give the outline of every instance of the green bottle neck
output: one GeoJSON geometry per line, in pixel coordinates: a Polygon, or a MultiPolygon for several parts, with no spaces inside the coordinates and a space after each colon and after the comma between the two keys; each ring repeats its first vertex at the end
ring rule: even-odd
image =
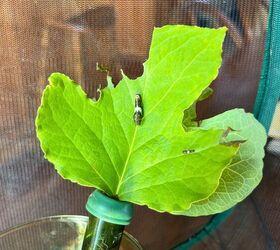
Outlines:
{"type": "Polygon", "coordinates": [[[89,223],[87,227],[84,239],[82,250],[118,250],[121,242],[123,232],[125,225],[129,224],[132,218],[133,212],[133,207],[131,203],[121,201],[113,199],[109,197],[97,190],[89,196],[86,206],[87,211],[89,212],[89,223]]]}
{"type": "Polygon", "coordinates": [[[88,224],[84,239],[82,250],[119,250],[124,229],[125,225],[119,225],[110,223],[102,220],[90,214],[89,219],[89,224],[88,224]]]}

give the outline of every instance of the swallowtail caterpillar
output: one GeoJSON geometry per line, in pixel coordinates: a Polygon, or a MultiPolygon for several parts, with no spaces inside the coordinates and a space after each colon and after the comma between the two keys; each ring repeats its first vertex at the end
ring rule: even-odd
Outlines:
{"type": "Polygon", "coordinates": [[[135,103],[133,119],[136,125],[140,125],[142,120],[143,114],[142,99],[140,94],[136,94],[135,97],[135,103]]]}

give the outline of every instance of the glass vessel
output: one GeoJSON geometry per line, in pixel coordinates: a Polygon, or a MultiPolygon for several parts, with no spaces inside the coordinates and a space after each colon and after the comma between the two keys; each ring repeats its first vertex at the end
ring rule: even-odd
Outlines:
{"type": "MultiPolygon", "coordinates": [[[[81,250],[84,236],[88,222],[88,217],[82,216],[62,215],[64,216],[55,216],[47,217],[25,224],[21,225],[0,233],[0,249],[17,250],[81,250]]],[[[121,242],[120,250],[143,250],[139,243],[128,233],[124,232],[121,242]]]]}

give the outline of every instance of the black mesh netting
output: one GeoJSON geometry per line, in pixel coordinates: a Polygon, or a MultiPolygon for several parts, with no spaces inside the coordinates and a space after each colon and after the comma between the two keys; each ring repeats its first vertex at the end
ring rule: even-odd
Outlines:
{"type": "MultiPolygon", "coordinates": [[[[0,4],[0,192],[0,230],[44,216],[59,214],[85,214],[84,205],[91,190],[73,184],[60,178],[50,164],[44,160],[34,129],[34,122],[42,91],[47,82],[47,76],[54,71],[66,73],[82,85],[88,95],[95,96],[97,88],[105,83],[106,73],[96,72],[96,62],[108,66],[115,83],[120,79],[120,68],[133,79],[142,73],[142,64],[147,57],[153,27],[168,24],[187,24],[212,27],[227,26],[229,30],[224,47],[224,61],[218,78],[213,85],[215,91],[214,96],[199,106],[200,117],[208,117],[234,107],[243,107],[248,111],[252,111],[257,91],[263,54],[268,12],[268,2],[264,0],[181,0],[144,0],[140,1],[108,0],[93,1],[87,0],[2,0],[0,4]]],[[[264,179],[257,191],[238,207],[228,221],[193,249],[275,249],[280,240],[279,229],[279,198],[276,191],[279,186],[279,155],[266,153],[264,179]]],[[[153,212],[143,207],[136,207],[135,219],[128,229],[143,245],[146,249],[161,250],[168,249],[187,238],[200,229],[209,219],[208,217],[198,218],[177,217],[153,212]]]]}

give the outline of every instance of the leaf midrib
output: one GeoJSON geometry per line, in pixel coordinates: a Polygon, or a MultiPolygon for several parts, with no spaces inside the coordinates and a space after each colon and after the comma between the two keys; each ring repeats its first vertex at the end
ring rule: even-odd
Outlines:
{"type": "Polygon", "coordinates": [[[126,161],[124,165],[124,166],[121,177],[120,177],[118,185],[116,189],[116,195],[118,195],[120,190],[121,185],[123,181],[124,176],[127,168],[130,157],[133,152],[133,148],[137,132],[138,128],[138,126],[136,126],[134,130],[132,141],[129,148],[129,152],[127,156],[126,161]]]}

